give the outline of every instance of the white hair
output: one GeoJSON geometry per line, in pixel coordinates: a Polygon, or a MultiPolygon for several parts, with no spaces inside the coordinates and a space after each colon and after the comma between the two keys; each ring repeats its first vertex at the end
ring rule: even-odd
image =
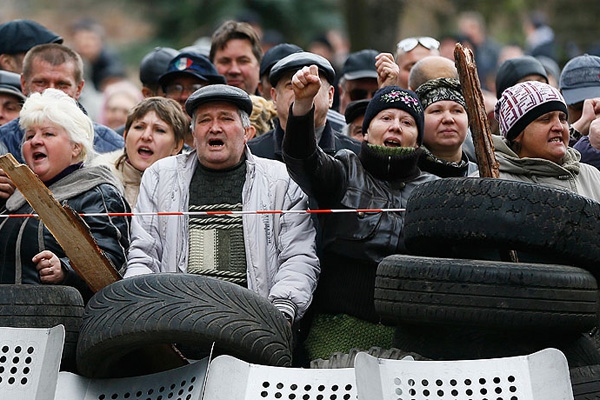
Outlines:
{"type": "MultiPolygon", "coordinates": [[[[57,125],[65,129],[71,141],[82,146],[81,152],[79,157],[80,161],[89,161],[89,158],[93,156],[94,152],[93,147],[94,129],[92,120],[84,113],[75,100],[60,90],[49,88],[42,93],[33,93],[26,100],[20,113],[20,127],[24,130],[28,130],[31,126],[43,124],[49,122],[57,125]]],[[[24,142],[26,135],[24,135],[22,140],[24,142]]]]}

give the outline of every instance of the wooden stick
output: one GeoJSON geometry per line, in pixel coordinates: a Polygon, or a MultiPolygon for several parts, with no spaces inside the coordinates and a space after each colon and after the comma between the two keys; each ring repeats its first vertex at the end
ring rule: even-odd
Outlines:
{"type": "Polygon", "coordinates": [[[94,293],[121,278],[111,261],[100,248],[90,232],[88,227],[78,214],[68,206],[63,207],[53,196],[51,192],[31,170],[28,166],[19,164],[10,153],[0,157],[0,166],[6,173],[35,211],[62,248],[69,259],[73,269],[86,283],[94,293]]]}
{"type": "Polygon", "coordinates": [[[467,106],[467,112],[475,149],[479,172],[481,177],[486,177],[499,178],[499,164],[495,158],[494,147],[492,140],[492,136],[484,104],[483,96],[472,51],[457,43],[454,50],[455,62],[458,72],[462,90],[467,106]]]}
{"type": "MultiPolygon", "coordinates": [[[[492,136],[486,112],[480,83],[477,72],[475,61],[471,50],[457,43],[454,52],[455,62],[458,72],[462,90],[467,106],[467,112],[475,149],[477,161],[480,177],[495,178],[499,178],[499,162],[496,160],[492,136]]],[[[518,256],[516,250],[499,251],[501,258],[505,261],[518,262],[518,256]]]]}

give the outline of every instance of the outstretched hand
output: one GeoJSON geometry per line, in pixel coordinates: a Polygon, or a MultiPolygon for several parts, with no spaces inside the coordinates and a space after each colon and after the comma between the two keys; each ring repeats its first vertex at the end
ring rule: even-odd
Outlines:
{"type": "Polygon", "coordinates": [[[312,108],[314,99],[321,87],[318,68],[316,65],[311,65],[298,70],[293,76],[291,81],[295,99],[292,109],[293,115],[306,115],[312,108]]]}
{"type": "Polygon", "coordinates": [[[376,56],[376,61],[375,66],[377,70],[378,76],[378,87],[380,88],[388,86],[397,86],[400,73],[399,67],[396,63],[392,54],[390,53],[381,53],[376,56]]]}

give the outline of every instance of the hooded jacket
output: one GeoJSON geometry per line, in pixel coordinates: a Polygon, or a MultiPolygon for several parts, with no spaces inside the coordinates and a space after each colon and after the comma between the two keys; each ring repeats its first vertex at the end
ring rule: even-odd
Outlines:
{"type": "Polygon", "coordinates": [[[600,202],[600,171],[590,165],[580,162],[581,154],[573,148],[568,148],[561,164],[541,158],[520,158],[508,145],[504,138],[494,135],[493,142],[500,167],[500,178],[540,184],[568,190],[600,202]]]}

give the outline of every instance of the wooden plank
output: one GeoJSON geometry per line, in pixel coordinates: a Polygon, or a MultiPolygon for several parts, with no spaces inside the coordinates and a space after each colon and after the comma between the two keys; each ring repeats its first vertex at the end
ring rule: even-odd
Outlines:
{"type": "MultiPolygon", "coordinates": [[[[28,166],[19,164],[10,153],[0,157],[0,168],[4,170],[35,211],[62,248],[69,259],[73,269],[86,283],[94,293],[106,286],[121,279],[121,277],[110,260],[98,245],[82,218],[71,208],[66,205],[63,207],[53,196],[51,192],[31,170],[28,166]]],[[[174,346],[167,344],[158,344],[141,350],[140,356],[145,357],[144,366],[149,374],[187,365],[187,361],[174,346]]]]}

